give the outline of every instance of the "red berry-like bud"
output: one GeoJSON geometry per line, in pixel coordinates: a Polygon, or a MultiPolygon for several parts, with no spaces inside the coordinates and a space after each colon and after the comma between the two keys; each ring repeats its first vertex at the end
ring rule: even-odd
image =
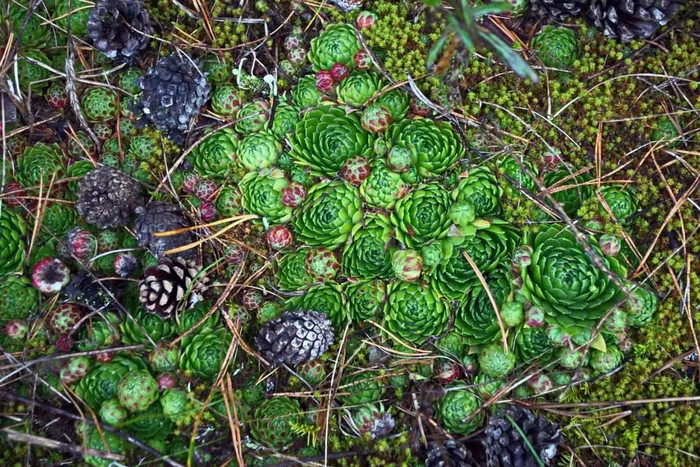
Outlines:
{"type": "Polygon", "coordinates": [[[353,185],[358,186],[369,176],[370,170],[369,163],[366,157],[362,156],[356,156],[348,159],[344,162],[341,172],[343,179],[353,185]]]}
{"type": "Polygon", "coordinates": [[[371,104],[366,108],[361,117],[361,123],[364,129],[372,133],[380,133],[386,130],[391,122],[391,114],[387,108],[378,104],[371,104]]]}
{"type": "Polygon", "coordinates": [[[360,50],[354,55],[353,60],[356,67],[362,70],[369,70],[372,66],[372,61],[370,56],[365,50],[360,50]]]}
{"type": "Polygon", "coordinates": [[[114,358],[115,354],[116,353],[109,351],[111,352],[103,352],[95,355],[96,360],[102,363],[109,363],[114,358]]]}
{"type": "Polygon", "coordinates": [[[68,102],[68,94],[64,86],[57,83],[50,86],[45,92],[45,98],[47,103],[49,107],[55,110],[61,110],[67,106],[68,102]]]}
{"type": "Polygon", "coordinates": [[[138,264],[138,262],[134,255],[130,253],[119,253],[115,256],[114,265],[115,273],[123,278],[127,277],[132,274],[135,270],[138,264]]]}
{"type": "Polygon", "coordinates": [[[215,198],[216,192],[218,188],[215,182],[211,180],[201,180],[196,187],[194,191],[194,196],[203,201],[208,201],[212,202],[215,198]]]}
{"type": "Polygon", "coordinates": [[[263,300],[262,294],[258,291],[253,289],[247,289],[242,293],[241,298],[241,304],[245,309],[250,310],[255,310],[259,308],[263,300]]]}
{"type": "Polygon", "coordinates": [[[330,72],[332,77],[334,81],[338,82],[344,79],[350,75],[350,70],[345,64],[341,63],[335,63],[331,68],[330,72]]]}
{"type": "Polygon", "coordinates": [[[66,240],[66,248],[69,254],[76,256],[80,260],[85,261],[96,255],[98,243],[97,239],[93,234],[82,228],[75,228],[68,232],[66,240]]]}
{"type": "Polygon", "coordinates": [[[158,386],[161,391],[168,389],[171,389],[175,387],[177,383],[176,378],[172,374],[168,373],[164,373],[158,377],[158,386]]]}
{"type": "Polygon", "coordinates": [[[8,322],[5,328],[5,333],[9,338],[18,340],[23,339],[26,335],[28,331],[28,326],[26,322],[21,320],[15,320],[8,322]]]}
{"type": "Polygon", "coordinates": [[[63,335],[58,338],[55,344],[57,351],[65,353],[70,351],[73,345],[73,339],[68,335],[63,335]]]}
{"type": "Polygon", "coordinates": [[[292,243],[293,239],[292,233],[287,227],[280,225],[270,228],[266,234],[266,239],[271,249],[276,250],[281,250],[287,247],[292,243]]]}
{"type": "Polygon", "coordinates": [[[200,205],[199,210],[202,221],[206,222],[210,222],[214,220],[217,216],[217,211],[215,206],[212,202],[206,201],[200,205]]]}
{"type": "Polygon", "coordinates": [[[23,197],[26,196],[26,192],[21,187],[20,183],[14,181],[6,184],[3,193],[8,193],[9,195],[4,199],[7,204],[14,207],[20,206],[25,203],[23,203],[23,197]]]}
{"type": "Polygon", "coordinates": [[[333,77],[329,71],[319,71],[316,75],[316,86],[319,91],[323,93],[328,93],[332,92],[335,83],[333,77]]]}
{"type": "Polygon", "coordinates": [[[606,256],[610,256],[615,257],[620,251],[621,247],[621,243],[619,238],[611,234],[603,234],[599,239],[599,245],[601,249],[606,256]]]}
{"type": "Polygon", "coordinates": [[[56,334],[63,335],[69,335],[79,323],[81,318],[81,313],[80,309],[77,305],[70,303],[62,303],[49,316],[49,324],[51,328],[56,334]]]}
{"type": "Polygon", "coordinates": [[[371,29],[374,24],[375,24],[377,20],[377,16],[375,13],[368,11],[363,11],[358,14],[356,19],[356,23],[357,27],[361,30],[367,30],[371,29]]]}
{"type": "Polygon", "coordinates": [[[450,361],[442,361],[436,366],[435,370],[436,376],[440,382],[447,384],[455,380],[460,376],[461,372],[460,365],[454,362],[450,361]]]}
{"type": "Polygon", "coordinates": [[[530,327],[541,327],[545,326],[545,310],[539,307],[534,306],[527,310],[525,314],[525,318],[526,324],[530,327]]]}
{"type": "Polygon", "coordinates": [[[70,281],[70,269],[58,259],[48,257],[41,260],[34,265],[32,273],[32,282],[35,288],[45,294],[50,294],[62,290],[70,281]]]}
{"type": "Polygon", "coordinates": [[[413,114],[417,116],[426,117],[430,115],[433,110],[421,100],[416,98],[411,100],[410,108],[413,114]]]}
{"type": "Polygon", "coordinates": [[[188,173],[184,178],[182,182],[182,190],[186,193],[190,193],[194,191],[199,183],[200,179],[196,173],[188,173]]]}
{"type": "Polygon", "coordinates": [[[307,194],[306,190],[303,185],[297,182],[291,182],[287,187],[283,188],[281,192],[282,196],[282,204],[289,207],[296,208],[300,206],[305,199],[307,194]]]}

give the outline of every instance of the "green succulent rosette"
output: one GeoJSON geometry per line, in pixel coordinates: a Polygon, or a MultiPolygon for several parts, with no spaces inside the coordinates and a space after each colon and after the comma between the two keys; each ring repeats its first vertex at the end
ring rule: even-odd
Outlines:
{"type": "MultiPolygon", "coordinates": [[[[97,427],[86,425],[87,435],[85,439],[85,448],[101,451],[108,451],[114,454],[118,454],[125,455],[128,451],[128,445],[125,440],[110,432],[103,430],[98,430],[97,427]]],[[[85,463],[94,467],[110,467],[115,461],[92,455],[85,455],[84,458],[85,463]]]]}
{"type": "Polygon", "coordinates": [[[398,122],[404,119],[408,112],[410,104],[410,98],[408,94],[399,88],[395,88],[380,95],[374,102],[385,107],[390,113],[392,122],[398,122]]]}
{"type": "Polygon", "coordinates": [[[119,111],[117,96],[115,92],[110,89],[102,87],[91,87],[83,95],[81,99],[81,107],[86,118],[90,123],[110,122],[115,119],[119,111]]]}
{"type": "Polygon", "coordinates": [[[295,132],[289,137],[293,149],[291,154],[299,164],[308,166],[316,172],[333,178],[342,167],[344,162],[351,157],[360,156],[370,157],[373,152],[374,136],[362,128],[359,118],[354,114],[347,114],[339,107],[320,106],[304,114],[297,124],[295,132]]]}
{"type": "Polygon", "coordinates": [[[391,142],[392,146],[400,144],[413,149],[416,154],[415,166],[420,176],[424,178],[433,178],[443,174],[448,170],[460,159],[464,157],[465,149],[457,134],[448,123],[441,123],[428,119],[416,118],[414,119],[405,119],[390,126],[387,132],[387,139],[391,142]]]}
{"type": "Polygon", "coordinates": [[[390,244],[393,229],[388,218],[382,214],[376,213],[370,213],[365,216],[364,220],[353,227],[350,239],[343,249],[342,266],[345,276],[360,279],[387,279],[393,276],[391,261],[394,249],[390,244]]]}
{"type": "Polygon", "coordinates": [[[152,342],[158,343],[173,336],[176,332],[175,323],[171,320],[162,318],[154,314],[147,312],[139,307],[136,311],[132,312],[132,318],[127,318],[123,320],[119,326],[122,336],[122,342],[127,345],[138,344],[149,344],[152,342]]]}
{"type": "Polygon", "coordinates": [[[156,401],[145,410],[134,414],[122,423],[121,427],[135,435],[140,439],[151,440],[163,440],[173,433],[175,425],[164,413],[163,407],[160,401],[156,401]]]}
{"type": "Polygon", "coordinates": [[[468,175],[460,179],[458,185],[452,192],[452,198],[457,202],[467,202],[474,206],[476,217],[481,218],[487,216],[499,215],[501,209],[500,204],[500,200],[502,193],[502,188],[499,186],[495,176],[487,167],[482,166],[468,170],[468,175]]]}
{"type": "Polygon", "coordinates": [[[267,102],[260,100],[255,100],[245,103],[238,111],[236,117],[238,121],[235,126],[235,130],[242,135],[247,135],[267,128],[269,120],[269,106],[267,102]]]}
{"type": "Polygon", "coordinates": [[[193,165],[196,172],[202,177],[220,180],[225,179],[230,176],[235,167],[236,153],[239,144],[237,135],[233,129],[229,128],[225,128],[212,133],[197,146],[193,150],[193,165]]]}
{"type": "Polygon", "coordinates": [[[271,131],[267,130],[251,134],[245,137],[240,144],[238,152],[238,157],[239,163],[249,171],[264,169],[269,167],[275,164],[282,153],[282,145],[271,131]]]}
{"type": "Polygon", "coordinates": [[[555,356],[556,350],[551,340],[544,327],[532,327],[524,326],[518,332],[515,338],[515,353],[520,363],[530,364],[535,359],[544,362],[548,362],[555,356]]]}
{"type": "Polygon", "coordinates": [[[361,107],[381,89],[381,78],[377,73],[363,70],[355,70],[347,77],[340,82],[336,88],[336,92],[339,102],[355,107],[361,107]]]}
{"type": "Polygon", "coordinates": [[[557,27],[549,25],[545,25],[539,33],[532,39],[531,48],[537,52],[540,59],[547,67],[571,67],[578,56],[578,43],[573,29],[562,27],[557,27]]]}
{"type": "Polygon", "coordinates": [[[306,199],[297,212],[293,220],[293,227],[297,240],[310,246],[315,247],[324,246],[332,250],[337,248],[346,242],[354,225],[358,224],[362,218],[362,204],[357,189],[342,181],[337,180],[326,182],[321,182],[310,189],[306,199]]]}
{"type": "Polygon", "coordinates": [[[91,351],[112,346],[115,342],[119,341],[121,337],[119,325],[121,321],[119,315],[113,312],[104,312],[99,315],[94,316],[90,321],[80,326],[78,337],[76,344],[77,348],[81,351],[91,351]]]}
{"type": "Polygon", "coordinates": [[[272,131],[275,136],[280,139],[284,139],[290,134],[294,132],[299,121],[300,117],[298,109],[293,106],[283,102],[277,106],[275,110],[274,119],[272,125],[272,131]]]}
{"type": "Polygon", "coordinates": [[[481,349],[478,359],[480,371],[490,377],[495,379],[502,378],[512,371],[516,363],[516,358],[512,351],[507,352],[500,343],[493,343],[481,349]]]}
{"type": "Polygon", "coordinates": [[[627,220],[638,211],[638,202],[634,193],[627,189],[615,186],[608,185],[601,188],[600,193],[602,195],[616,220],[623,224],[627,223],[627,220]]]}
{"type": "Polygon", "coordinates": [[[397,239],[410,248],[419,248],[430,241],[443,238],[447,235],[451,222],[449,215],[451,201],[449,193],[437,182],[433,182],[422,185],[397,201],[395,209],[390,218],[392,223],[396,228],[395,234],[397,239]]]}
{"type": "Polygon", "coordinates": [[[94,2],[87,0],[56,0],[54,12],[54,17],[57,25],[67,32],[70,25],[70,34],[74,36],[83,38],[87,36],[88,22],[91,9],[95,6],[94,2]]]}
{"type": "Polygon", "coordinates": [[[216,209],[219,214],[225,217],[231,217],[239,213],[242,208],[242,194],[236,187],[229,185],[224,185],[220,190],[216,200],[216,209]]]}
{"type": "MultiPolygon", "coordinates": [[[[493,341],[500,337],[500,331],[497,316],[486,289],[478,282],[472,286],[466,288],[467,296],[460,304],[455,313],[455,331],[463,336],[468,345],[482,345],[493,341]]],[[[512,289],[508,270],[504,267],[495,270],[486,278],[486,282],[493,298],[499,308],[507,301],[512,289]]]]}
{"type": "Polygon", "coordinates": [[[60,180],[63,169],[63,158],[60,148],[55,144],[48,145],[44,143],[37,143],[26,149],[23,155],[17,159],[16,172],[16,180],[25,188],[37,186],[43,183],[45,188],[48,187],[52,177],[56,174],[56,180],[60,180]]]}
{"type": "Polygon", "coordinates": [[[285,292],[300,290],[306,288],[314,282],[312,278],[308,274],[305,267],[305,259],[309,248],[302,248],[296,251],[288,253],[278,261],[278,270],[276,274],[277,286],[280,290],[285,292]]]}
{"type": "Polygon", "coordinates": [[[26,243],[27,227],[26,223],[22,217],[11,210],[5,204],[0,211],[0,276],[20,271],[22,270],[26,256],[26,243]]]}
{"type": "MultiPolygon", "coordinates": [[[[3,277],[0,275],[0,325],[6,321],[15,320],[23,320],[29,317],[31,312],[37,310],[41,300],[40,292],[32,286],[31,280],[24,276],[12,275],[7,275],[3,277]]],[[[0,216],[0,226],[5,227],[0,216]]],[[[24,253],[23,247],[20,251],[24,253]]],[[[0,239],[2,239],[2,234],[0,234],[0,239]]],[[[7,210],[6,206],[3,211],[7,210]]]]}
{"type": "Polygon", "coordinates": [[[21,89],[26,92],[38,93],[44,89],[50,84],[47,80],[50,76],[50,71],[33,61],[39,62],[48,65],[51,61],[41,50],[35,49],[27,49],[21,51],[17,63],[18,80],[21,89]]]}
{"type": "MultiPolygon", "coordinates": [[[[177,334],[182,335],[189,331],[207,315],[211,309],[211,303],[207,301],[200,301],[176,317],[177,325],[177,334]]],[[[195,334],[204,329],[213,329],[220,323],[220,315],[219,311],[214,311],[204,322],[188,335],[183,338],[182,342],[183,346],[189,342],[195,334]]]]}
{"type": "Polygon", "coordinates": [[[382,310],[387,297],[386,292],[386,285],[381,280],[372,280],[374,281],[354,282],[347,282],[344,287],[345,294],[347,298],[348,304],[347,309],[349,318],[353,322],[361,325],[369,320],[374,320],[382,310]]]}
{"type": "Polygon", "coordinates": [[[512,185],[509,180],[508,187],[510,193],[518,193],[518,185],[531,192],[536,193],[537,191],[537,186],[535,181],[521,166],[525,167],[532,174],[537,174],[537,171],[534,165],[529,161],[522,158],[518,161],[512,155],[507,155],[500,160],[498,166],[499,173],[507,176],[515,182],[515,185],[512,185]]]}
{"type": "Polygon", "coordinates": [[[339,395],[338,398],[345,406],[356,406],[374,403],[379,401],[382,397],[384,391],[385,385],[377,375],[371,372],[363,372],[347,376],[342,379],[340,383],[339,392],[348,394],[339,395]]]}
{"type": "Polygon", "coordinates": [[[68,183],[68,190],[66,197],[73,200],[77,199],[77,195],[80,178],[96,168],[95,167],[90,160],[78,160],[69,165],[66,170],[66,178],[76,178],[68,183]]]}
{"type": "Polygon", "coordinates": [[[439,403],[437,409],[443,426],[448,432],[465,436],[471,433],[477,429],[482,425],[484,418],[484,413],[475,414],[481,409],[481,402],[479,398],[471,392],[467,390],[450,390],[439,403]]]}
{"type": "Polygon", "coordinates": [[[272,224],[282,224],[287,222],[291,219],[293,210],[291,207],[285,206],[282,202],[282,189],[289,185],[282,171],[277,169],[271,170],[267,169],[259,172],[251,172],[245,175],[239,184],[242,195],[241,203],[246,211],[264,217],[272,224]]]}
{"type": "Polygon", "coordinates": [[[341,63],[351,67],[354,65],[354,57],[357,52],[361,50],[361,46],[355,34],[355,30],[351,25],[342,23],[335,23],[327,26],[318,37],[312,39],[308,57],[315,70],[330,70],[333,65],[337,63],[341,63]]]}
{"type": "Polygon", "coordinates": [[[228,83],[216,86],[211,96],[211,107],[214,112],[222,116],[232,116],[240,109],[242,98],[241,93],[236,86],[228,83]]]}
{"type": "Polygon", "coordinates": [[[365,202],[370,206],[389,210],[394,208],[397,201],[407,193],[409,188],[408,184],[404,182],[400,175],[390,170],[384,161],[380,159],[376,159],[370,163],[370,173],[360,186],[360,192],[365,202]]]}
{"type": "Polygon", "coordinates": [[[308,108],[315,107],[320,103],[322,96],[321,92],[317,88],[315,79],[313,75],[307,75],[299,80],[299,81],[292,91],[292,101],[295,106],[302,110],[308,108]]]}
{"type": "Polygon", "coordinates": [[[59,238],[63,238],[71,229],[75,227],[79,220],[79,216],[77,212],[72,206],[61,203],[51,203],[46,208],[43,214],[41,225],[42,229],[49,235],[54,235],[59,238]]]}
{"type": "Polygon", "coordinates": [[[387,286],[388,300],[384,310],[385,324],[388,330],[396,336],[412,343],[421,344],[430,337],[441,335],[446,330],[450,315],[449,307],[440,294],[429,283],[407,282],[393,282],[387,286]]]}
{"type": "Polygon", "coordinates": [[[97,364],[93,367],[85,377],[79,381],[75,389],[76,394],[89,406],[95,410],[99,410],[102,404],[107,400],[117,397],[118,385],[127,374],[137,371],[146,369],[145,363],[139,359],[131,359],[121,355],[116,355],[110,362],[97,364]]]}
{"type": "Polygon", "coordinates": [[[320,312],[326,314],[336,329],[342,329],[348,319],[347,300],[342,288],[339,284],[332,282],[328,282],[323,285],[316,286],[309,289],[305,294],[288,299],[284,305],[284,310],[304,310],[320,312]]]}
{"type": "MultiPolygon", "coordinates": [[[[128,155],[139,161],[147,161],[152,158],[154,154],[158,154],[160,144],[152,134],[142,134],[132,137],[129,142],[128,155]]],[[[211,143],[207,143],[208,138],[193,149],[193,154],[198,154],[202,149],[209,150],[206,145],[211,143]]],[[[215,132],[210,136],[214,136],[219,132],[215,132]]]]}
{"type": "Polygon", "coordinates": [[[470,287],[478,283],[478,279],[476,273],[465,257],[464,252],[468,254],[485,278],[506,258],[511,254],[519,242],[520,234],[503,220],[492,219],[486,228],[477,229],[473,235],[461,237],[450,237],[442,241],[443,258],[429,276],[438,290],[449,299],[454,300],[462,299],[470,287]]]}
{"type": "Polygon", "coordinates": [[[179,365],[180,370],[184,371],[194,376],[210,382],[215,380],[219,373],[230,344],[232,337],[225,327],[217,327],[215,328],[206,328],[202,329],[196,334],[192,338],[186,345],[183,344],[179,365]]]}
{"type": "Polygon", "coordinates": [[[644,326],[650,322],[654,315],[658,307],[658,299],[655,293],[642,286],[636,286],[629,291],[629,296],[622,307],[626,317],[627,324],[633,327],[638,328],[644,326]]]}
{"type": "Polygon", "coordinates": [[[281,449],[290,445],[298,439],[298,435],[294,431],[293,427],[302,423],[304,418],[302,409],[296,399],[285,397],[275,397],[264,401],[256,408],[250,424],[250,432],[252,438],[267,447],[281,449]]]}
{"type": "MultiPolygon", "coordinates": [[[[527,241],[533,249],[531,264],[523,268],[521,273],[523,282],[522,293],[533,304],[545,310],[547,323],[558,326],[571,336],[593,328],[604,315],[624,298],[624,294],[604,271],[597,268],[571,232],[558,226],[550,225],[528,236],[527,241]]],[[[626,272],[615,258],[605,257],[601,253],[599,257],[610,271],[624,278],[626,272]]],[[[595,245],[590,246],[595,249],[595,245]]]]}
{"type": "MultiPolygon", "coordinates": [[[[45,17],[37,11],[28,15],[28,10],[30,2],[27,0],[20,0],[18,1],[8,2],[9,8],[9,14],[7,18],[10,23],[14,33],[20,37],[15,36],[15,41],[20,40],[23,47],[39,49],[46,45],[50,38],[51,33],[51,29],[42,24],[45,20],[45,17]],[[26,18],[27,20],[26,26],[23,27],[26,18]]],[[[0,37],[6,45],[8,39],[3,32],[4,28],[0,28],[0,37]]],[[[5,5],[0,12],[0,20],[4,22],[5,5]]]]}
{"type": "Polygon", "coordinates": [[[564,190],[553,192],[551,194],[552,198],[562,205],[563,210],[570,216],[575,216],[582,203],[592,195],[592,191],[589,185],[583,184],[590,178],[585,175],[578,175],[572,177],[570,172],[564,168],[559,169],[545,174],[543,179],[545,187],[549,188],[561,181],[556,188],[567,187],[571,187],[564,190]]]}

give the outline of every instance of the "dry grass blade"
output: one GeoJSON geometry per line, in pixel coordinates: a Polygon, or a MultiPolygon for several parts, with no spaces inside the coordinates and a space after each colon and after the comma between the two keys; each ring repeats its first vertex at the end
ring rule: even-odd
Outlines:
{"type": "MultiPolygon", "coordinates": [[[[242,216],[239,216],[238,219],[219,231],[218,231],[210,236],[186,245],[165,251],[164,254],[167,255],[175,254],[192,249],[206,242],[219,237],[228,231],[241,224],[250,220],[257,219],[260,217],[256,215],[246,215],[242,216]]],[[[163,232],[160,236],[174,235],[180,231],[171,231],[169,232],[163,232]]]]}
{"type": "Polygon", "coordinates": [[[92,449],[56,441],[48,438],[23,433],[7,428],[0,430],[7,435],[8,440],[38,446],[52,450],[56,450],[81,455],[88,455],[110,460],[121,461],[125,459],[123,455],[115,454],[110,452],[92,449]]]}

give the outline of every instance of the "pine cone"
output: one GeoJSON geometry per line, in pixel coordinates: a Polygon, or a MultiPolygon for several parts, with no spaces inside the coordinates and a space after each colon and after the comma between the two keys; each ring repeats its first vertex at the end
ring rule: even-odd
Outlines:
{"type": "Polygon", "coordinates": [[[210,91],[210,87],[201,71],[199,62],[178,54],[159,59],[154,67],[150,68],[142,81],[143,92],[140,103],[145,118],[153,123],[160,130],[166,133],[178,143],[182,140],[182,132],[187,131],[190,120],[198,115],[202,106],[207,102],[210,91]]]}
{"type": "Polygon", "coordinates": [[[116,60],[132,59],[142,50],[147,47],[153,31],[150,25],[148,13],[139,0],[99,0],[90,13],[88,21],[88,36],[92,41],[95,48],[111,59],[116,60]]]}
{"type": "Polygon", "coordinates": [[[189,303],[194,303],[200,299],[199,293],[205,288],[206,279],[195,279],[201,270],[201,266],[196,265],[193,261],[189,261],[178,257],[173,258],[165,257],[160,259],[158,265],[149,267],[144,272],[144,278],[139,285],[139,298],[146,311],[153,313],[165,318],[170,317],[184,300],[186,293],[190,291],[190,298],[189,303]]]}
{"type": "Polygon", "coordinates": [[[460,442],[452,440],[448,440],[440,444],[436,443],[432,443],[425,462],[425,467],[471,467],[477,465],[473,460],[471,452],[460,442]]]}
{"type": "Polygon", "coordinates": [[[624,43],[637,39],[650,39],[658,28],[667,24],[678,11],[680,4],[678,0],[592,0],[587,13],[588,17],[594,22],[595,26],[603,32],[606,37],[615,38],[624,43]]]}
{"type": "MultiPolygon", "coordinates": [[[[159,237],[154,236],[154,233],[176,230],[189,226],[189,222],[177,205],[165,202],[152,202],[146,206],[145,211],[137,218],[134,229],[139,246],[148,248],[155,256],[161,256],[165,251],[192,243],[194,239],[193,235],[189,232],[159,237]]],[[[188,259],[195,260],[195,249],[190,249],[176,255],[188,259]]]]}
{"type": "Polygon", "coordinates": [[[491,417],[485,431],[484,443],[486,450],[488,467],[508,467],[512,466],[535,467],[539,464],[513,424],[514,422],[525,435],[544,465],[551,465],[556,456],[561,437],[561,432],[558,426],[541,416],[537,416],[529,410],[521,407],[514,406],[507,409],[504,413],[491,417]]]}
{"type": "Polygon", "coordinates": [[[80,181],[78,187],[78,200],[76,204],[76,209],[86,222],[95,225],[101,229],[116,228],[128,224],[130,215],[138,209],[143,203],[140,186],[136,181],[124,173],[111,167],[101,167],[88,172],[80,181]]]}
{"type": "Polygon", "coordinates": [[[588,0],[530,0],[530,13],[544,19],[555,21],[563,21],[573,16],[578,16],[588,3],[588,0]]]}
{"type": "Polygon", "coordinates": [[[296,365],[319,358],[332,344],[334,340],[332,325],[325,313],[298,310],[284,313],[282,317],[273,319],[263,325],[255,339],[258,350],[274,367],[283,364],[296,365]]]}

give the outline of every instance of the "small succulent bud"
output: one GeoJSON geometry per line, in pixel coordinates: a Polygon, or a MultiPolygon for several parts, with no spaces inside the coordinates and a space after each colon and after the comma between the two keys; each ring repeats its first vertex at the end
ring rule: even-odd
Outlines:
{"type": "Polygon", "coordinates": [[[505,325],[511,327],[515,327],[520,325],[524,320],[524,314],[523,307],[522,303],[514,301],[508,301],[503,304],[500,311],[501,313],[501,317],[505,325]]]}
{"type": "Polygon", "coordinates": [[[514,252],[512,260],[512,265],[514,270],[519,273],[523,269],[527,267],[531,264],[532,248],[528,245],[522,245],[514,252]]]}
{"type": "Polygon", "coordinates": [[[20,340],[25,338],[27,334],[29,328],[26,322],[22,320],[14,320],[9,322],[8,322],[5,328],[5,333],[10,339],[20,340]]]}
{"type": "Polygon", "coordinates": [[[35,288],[45,294],[57,293],[70,283],[70,269],[58,259],[48,257],[41,260],[34,265],[32,273],[32,282],[35,288]]]}
{"type": "Polygon", "coordinates": [[[282,225],[278,225],[271,228],[267,231],[266,235],[266,239],[268,244],[272,250],[281,250],[289,246],[293,241],[293,237],[292,233],[289,228],[282,225]]]}
{"type": "Polygon", "coordinates": [[[528,309],[525,315],[526,324],[530,327],[541,327],[545,326],[545,311],[539,307],[533,306],[529,309],[528,309]]]}
{"type": "Polygon", "coordinates": [[[332,78],[336,83],[346,78],[350,75],[350,71],[346,64],[340,63],[335,63],[331,68],[330,73],[332,78]]]}
{"type": "Polygon", "coordinates": [[[138,261],[134,255],[130,253],[119,253],[115,256],[114,265],[115,273],[121,277],[125,278],[131,275],[136,269],[138,265],[138,261]]]}
{"type": "Polygon", "coordinates": [[[289,207],[296,208],[300,206],[305,199],[307,194],[306,190],[302,184],[297,182],[291,182],[287,187],[283,188],[281,193],[282,197],[282,204],[289,207]]]}
{"type": "Polygon", "coordinates": [[[406,250],[397,250],[392,257],[392,268],[397,278],[404,281],[412,281],[416,280],[420,277],[423,264],[423,259],[417,251],[408,249],[406,250]]]}
{"type": "Polygon", "coordinates": [[[191,193],[195,190],[199,183],[200,179],[199,175],[195,173],[190,173],[184,176],[181,187],[185,193],[191,193]]]}
{"type": "Polygon", "coordinates": [[[329,71],[318,71],[315,77],[316,83],[316,87],[320,92],[324,93],[328,93],[332,92],[334,88],[335,82],[332,75],[329,71]]]}
{"type": "Polygon", "coordinates": [[[359,69],[364,70],[368,70],[373,66],[372,61],[370,56],[365,50],[360,50],[354,55],[353,59],[355,66],[359,69]]]}
{"type": "Polygon", "coordinates": [[[213,202],[216,196],[216,193],[218,188],[215,182],[212,180],[204,179],[206,180],[200,180],[193,193],[198,200],[205,201],[213,202]]]}
{"type": "Polygon", "coordinates": [[[345,160],[341,172],[343,179],[354,186],[358,186],[369,176],[370,172],[369,162],[365,156],[356,156],[345,160]]]}
{"type": "Polygon", "coordinates": [[[259,308],[263,300],[262,293],[254,289],[246,289],[241,295],[241,305],[247,310],[255,310],[259,308]]]}
{"type": "Polygon", "coordinates": [[[621,243],[619,238],[611,234],[603,234],[599,239],[599,245],[601,249],[605,255],[613,257],[617,255],[620,251],[621,243]]]}
{"type": "Polygon", "coordinates": [[[443,383],[447,384],[459,378],[461,374],[461,369],[460,365],[454,362],[446,360],[440,360],[435,369],[435,375],[438,380],[443,383]]]}
{"type": "Polygon", "coordinates": [[[91,233],[84,229],[77,227],[68,232],[66,239],[66,248],[69,254],[73,255],[82,261],[86,261],[96,255],[98,243],[97,238],[91,233]]]}
{"type": "Polygon", "coordinates": [[[72,348],[74,343],[72,339],[69,335],[63,335],[58,338],[55,344],[57,352],[68,353],[72,348]]]}
{"type": "Polygon", "coordinates": [[[158,378],[158,387],[161,392],[167,389],[171,389],[175,387],[177,383],[176,379],[173,374],[169,373],[162,373],[158,378]]]}
{"type": "Polygon", "coordinates": [[[217,218],[217,211],[215,206],[212,202],[206,201],[200,205],[199,210],[200,217],[203,222],[210,222],[217,218]]]}
{"type": "Polygon", "coordinates": [[[361,30],[368,30],[372,28],[378,19],[376,14],[370,11],[361,11],[358,15],[356,19],[356,23],[357,27],[361,30]]]}

